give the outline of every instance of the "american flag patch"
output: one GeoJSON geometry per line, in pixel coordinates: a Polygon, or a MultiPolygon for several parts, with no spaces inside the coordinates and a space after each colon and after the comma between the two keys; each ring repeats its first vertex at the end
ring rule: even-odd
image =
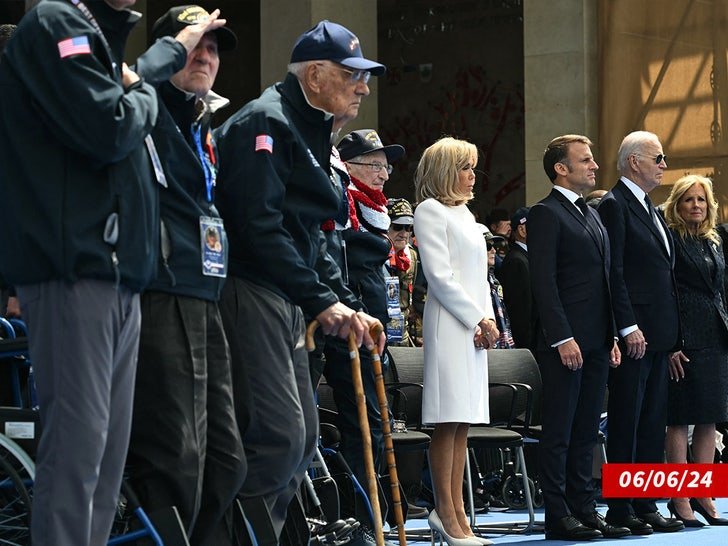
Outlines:
{"type": "Polygon", "coordinates": [[[84,36],[79,36],[60,41],[57,45],[61,59],[74,55],[81,54],[91,54],[91,51],[88,37],[84,36]]]}
{"type": "Polygon", "coordinates": [[[268,135],[263,134],[256,136],[255,141],[255,151],[266,151],[272,154],[273,150],[273,138],[268,135]]]}

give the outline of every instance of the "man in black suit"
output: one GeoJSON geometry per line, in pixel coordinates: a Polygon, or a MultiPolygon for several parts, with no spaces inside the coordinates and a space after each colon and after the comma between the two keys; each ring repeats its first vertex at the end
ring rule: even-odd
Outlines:
{"type": "Polygon", "coordinates": [[[517,348],[527,348],[535,353],[536,315],[531,289],[527,248],[527,218],[529,211],[529,207],[520,207],[511,218],[511,235],[513,240],[500,268],[496,275],[503,288],[504,302],[510,321],[513,338],[517,348]]]}
{"type": "Polygon", "coordinates": [[[580,194],[594,188],[598,166],[591,153],[591,141],[582,135],[564,135],[553,140],[546,149],[543,160],[544,169],[555,186],[549,195],[531,208],[528,216],[529,234],[528,254],[533,293],[542,328],[537,341],[537,356],[543,380],[543,433],[540,445],[540,477],[544,495],[546,539],[585,540],[601,537],[615,538],[630,534],[629,528],[610,526],[596,510],[592,477],[592,452],[597,441],[599,420],[609,367],[619,365],[620,354],[614,339],[615,332],[609,290],[609,243],[607,234],[594,210],[587,206],[580,194]]]}
{"type": "MultiPolygon", "coordinates": [[[[618,167],[622,177],[600,203],[597,210],[609,234],[612,260],[610,278],[614,314],[625,362],[609,374],[608,432],[607,457],[610,463],[664,463],[664,448],[667,411],[668,369],[667,352],[676,348],[679,338],[679,320],[676,290],[673,272],[674,258],[673,244],[666,225],[651,203],[647,194],[660,184],[667,165],[662,146],[657,136],[643,130],[626,135],[618,151],[618,167]]],[[[678,520],[665,518],[658,512],[654,499],[619,499],[608,499],[607,521],[630,528],[633,534],[649,534],[653,531],[668,532],[682,530],[683,524],[678,520]]]]}

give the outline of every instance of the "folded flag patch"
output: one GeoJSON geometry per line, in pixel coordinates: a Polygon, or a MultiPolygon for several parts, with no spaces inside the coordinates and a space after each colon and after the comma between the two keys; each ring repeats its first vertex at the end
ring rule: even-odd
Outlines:
{"type": "Polygon", "coordinates": [[[91,54],[90,44],[87,36],[80,36],[66,39],[58,42],[58,48],[61,59],[74,55],[83,54],[91,54]]]}
{"type": "Polygon", "coordinates": [[[255,151],[266,151],[272,154],[273,150],[273,138],[268,135],[262,134],[255,137],[255,151]]]}

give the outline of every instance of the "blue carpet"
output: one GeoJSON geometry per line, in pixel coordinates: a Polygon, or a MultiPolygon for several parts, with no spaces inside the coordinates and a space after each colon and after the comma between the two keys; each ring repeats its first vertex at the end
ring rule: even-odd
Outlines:
{"type": "MultiPolygon", "coordinates": [[[[728,526],[717,526],[713,527],[707,526],[700,528],[692,528],[674,533],[654,533],[648,536],[630,536],[619,539],[602,539],[586,542],[574,542],[545,540],[544,534],[538,532],[527,535],[519,534],[497,534],[488,532],[483,535],[493,540],[495,544],[536,544],[540,546],[572,544],[594,544],[600,546],[621,546],[641,544],[645,546],[681,546],[685,545],[706,546],[728,546],[728,526]]],[[[477,524],[490,525],[508,521],[527,520],[527,512],[509,510],[504,512],[491,511],[487,514],[477,516],[477,524]]],[[[728,499],[716,499],[716,504],[722,518],[728,516],[728,499]]],[[[427,529],[427,520],[413,520],[406,523],[406,529],[427,529]]],[[[429,536],[427,539],[413,540],[408,540],[408,544],[430,544],[429,536]]],[[[658,507],[663,515],[669,515],[664,502],[658,502],[658,507]]],[[[543,509],[536,509],[536,522],[543,521],[543,509]]],[[[606,506],[599,506],[599,512],[606,513],[606,506]]],[[[387,539],[394,544],[397,543],[396,536],[387,539]]],[[[698,514],[697,519],[703,519],[698,514]]]]}

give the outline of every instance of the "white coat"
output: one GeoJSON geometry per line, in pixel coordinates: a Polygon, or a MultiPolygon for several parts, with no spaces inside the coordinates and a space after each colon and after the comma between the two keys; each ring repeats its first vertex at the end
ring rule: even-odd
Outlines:
{"type": "Polygon", "coordinates": [[[466,205],[447,206],[434,199],[428,199],[418,205],[415,211],[414,229],[428,287],[423,320],[424,352],[423,398],[422,417],[424,423],[431,424],[445,422],[472,423],[485,423],[489,422],[487,352],[474,346],[475,328],[482,319],[494,317],[487,274],[487,252],[485,239],[466,205]]]}

